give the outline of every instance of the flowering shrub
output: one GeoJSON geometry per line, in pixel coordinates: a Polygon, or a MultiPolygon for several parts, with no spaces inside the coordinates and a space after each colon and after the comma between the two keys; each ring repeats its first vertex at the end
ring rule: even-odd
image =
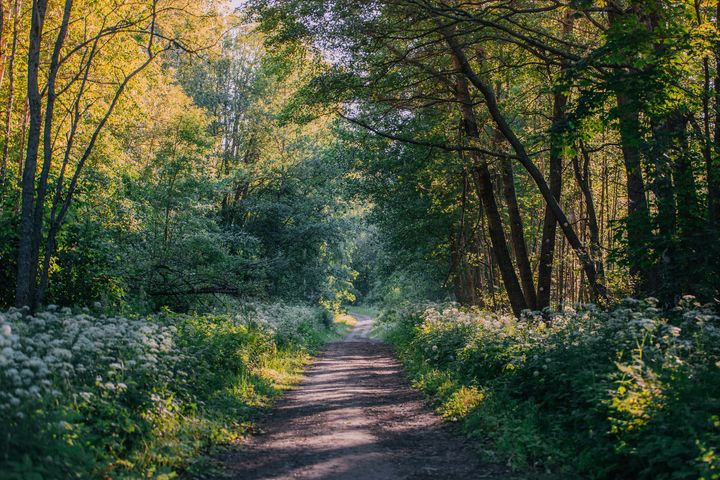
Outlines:
{"type": "Polygon", "coordinates": [[[308,351],[329,336],[322,312],[308,307],[253,305],[237,316],[160,316],[133,318],[99,316],[54,307],[32,316],[15,309],[0,313],[0,461],[0,470],[7,479],[111,477],[169,478],[176,467],[183,466],[213,441],[231,441],[247,429],[248,413],[265,404],[278,388],[272,381],[300,366],[308,351]]]}
{"type": "Polygon", "coordinates": [[[720,476],[720,319],[688,296],[671,312],[661,311],[653,298],[642,301],[627,299],[608,311],[589,304],[543,316],[530,314],[521,319],[486,312],[462,310],[453,305],[438,305],[387,312],[383,319],[389,340],[394,343],[418,386],[432,395],[447,418],[463,417],[465,428],[473,435],[492,440],[494,452],[498,452],[518,468],[532,468],[588,478],[711,479],[720,476]]]}

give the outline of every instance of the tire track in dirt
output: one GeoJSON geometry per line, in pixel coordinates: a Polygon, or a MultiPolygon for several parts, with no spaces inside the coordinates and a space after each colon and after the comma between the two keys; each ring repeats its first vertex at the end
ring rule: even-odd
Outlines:
{"type": "Polygon", "coordinates": [[[357,314],[358,324],[343,342],[333,343],[309,368],[305,380],[298,389],[289,392],[269,415],[264,425],[264,433],[250,438],[240,450],[231,454],[227,460],[230,478],[247,480],[264,479],[332,479],[351,480],[428,479],[470,479],[509,478],[503,468],[481,465],[464,440],[427,407],[420,394],[411,389],[389,346],[368,338],[373,319],[357,314]]]}

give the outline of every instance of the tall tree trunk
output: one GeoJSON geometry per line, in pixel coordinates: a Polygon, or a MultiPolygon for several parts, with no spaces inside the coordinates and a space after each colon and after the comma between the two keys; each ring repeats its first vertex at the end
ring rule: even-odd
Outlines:
{"type": "MultiPolygon", "coordinates": [[[[71,176],[64,199],[60,202],[60,196],[65,168],[72,150],[72,144],[74,133],[70,135],[66,148],[60,176],[58,180],[57,192],[50,213],[50,224],[46,240],[45,262],[44,262],[40,280],[40,288],[36,298],[37,303],[43,303],[49,276],[49,259],[54,255],[57,243],[56,238],[68,212],[84,166],[94,149],[96,143],[108,120],[112,114],[128,84],[135,76],[146,68],[158,56],[151,52],[146,60],[125,76],[117,88],[113,97],[100,120],[95,127],[79,159],[71,176]]],[[[87,76],[90,68],[90,62],[95,52],[94,46],[88,57],[83,85],[87,80],[87,76]]],[[[155,34],[151,29],[148,51],[151,51],[152,39],[155,34]]],[[[82,86],[75,102],[80,102],[83,90],[82,86]]],[[[76,117],[73,129],[80,120],[76,117]]],[[[95,38],[96,46],[101,36],[95,38]]]]}
{"type": "MultiPolygon", "coordinates": [[[[550,306],[550,298],[552,283],[552,276],[556,239],[556,232],[557,222],[554,214],[549,204],[545,207],[538,270],[538,276],[537,305],[540,310],[550,306]]],[[[559,202],[561,197],[562,185],[562,140],[558,131],[564,119],[567,102],[567,95],[558,91],[553,94],[553,109],[552,124],[550,137],[549,172],[549,182],[550,190],[554,198],[559,202]]]]}
{"type": "MultiPolygon", "coordinates": [[[[568,98],[565,92],[556,90],[553,94],[552,120],[550,134],[549,171],[549,184],[551,193],[558,203],[560,202],[562,187],[562,161],[563,139],[560,131],[565,121],[568,98]]],[[[540,311],[550,305],[552,282],[552,273],[555,250],[557,221],[548,203],[545,209],[538,267],[538,275],[537,306],[540,311]]],[[[574,24],[572,12],[567,11],[563,20],[563,38],[571,36],[574,24]]],[[[562,61],[561,76],[567,69],[566,61],[562,61]]]]}
{"type": "Polygon", "coordinates": [[[583,142],[580,142],[580,149],[583,160],[583,165],[581,170],[578,157],[574,156],[572,160],[575,177],[580,188],[584,199],[587,212],[588,224],[588,229],[590,234],[591,252],[596,265],[598,276],[604,278],[604,264],[602,252],[602,247],[600,231],[594,200],[590,183],[590,157],[583,142]]]}
{"type": "MultiPolygon", "coordinates": [[[[33,277],[37,277],[40,255],[40,248],[43,237],[45,210],[45,200],[48,188],[48,180],[53,158],[53,132],[55,116],[55,106],[57,98],[56,83],[60,65],[60,57],[69,26],[73,0],[65,0],[64,8],[60,28],[57,35],[51,57],[46,87],[46,98],[44,116],[43,145],[43,162],[36,190],[35,206],[33,222],[32,249],[32,256],[31,263],[33,270],[33,277]]],[[[42,287],[31,300],[31,307],[35,307],[41,301],[45,291],[42,287]]],[[[45,256],[49,267],[49,258],[54,252],[46,249],[45,256]]],[[[45,244],[54,246],[54,239],[49,239],[45,244]]],[[[39,282],[43,282],[44,274],[39,282]]]]}
{"type": "MultiPolygon", "coordinates": [[[[714,87],[714,101],[713,112],[714,126],[712,148],[712,154],[706,163],[707,189],[708,218],[710,226],[710,234],[716,237],[720,234],[720,47],[716,46],[714,54],[716,73],[713,81],[714,87]]],[[[713,273],[716,277],[720,275],[720,249],[716,248],[713,254],[715,258],[713,265],[713,273]]],[[[715,23],[716,30],[720,28],[720,2],[718,2],[715,13],[716,25],[715,23]]]]}
{"type": "MultiPolygon", "coordinates": [[[[623,75],[617,80],[615,93],[621,146],[625,170],[628,201],[626,221],[626,256],[628,260],[630,273],[637,282],[634,287],[635,295],[646,295],[656,291],[656,278],[654,260],[649,256],[653,243],[653,232],[649,205],[646,195],[646,187],[643,175],[643,156],[648,150],[641,126],[640,115],[642,108],[634,92],[626,89],[624,80],[633,74],[626,69],[619,71],[623,75]]],[[[609,25],[622,25],[627,16],[632,16],[639,24],[649,25],[647,17],[641,10],[643,5],[635,4],[629,9],[622,5],[612,3],[608,12],[609,25]]]]}
{"type": "Polygon", "coordinates": [[[15,303],[17,307],[32,306],[35,285],[35,277],[37,268],[33,266],[33,218],[35,195],[35,178],[39,151],[42,117],[41,95],[39,84],[41,44],[43,28],[47,9],[48,0],[33,0],[28,54],[27,93],[29,109],[29,124],[27,136],[27,146],[26,157],[22,173],[21,215],[20,238],[18,252],[18,266],[15,303]]]}
{"type": "MultiPolygon", "coordinates": [[[[710,55],[704,55],[703,60],[703,84],[702,107],[702,151],[705,164],[707,184],[707,219],[709,226],[710,235],[717,235],[717,221],[720,217],[720,190],[718,185],[717,170],[715,159],[718,153],[713,149],[713,137],[711,133],[711,124],[712,120],[710,110],[712,96],[710,62],[710,55]]],[[[704,23],[701,1],[695,0],[695,8],[697,25],[700,26],[704,23]]],[[[720,66],[720,49],[716,48],[715,55],[716,67],[720,66]]],[[[716,103],[720,94],[717,90],[720,84],[716,79],[715,86],[716,103]]],[[[717,139],[717,132],[720,127],[717,123],[717,107],[716,109],[716,122],[715,126],[717,139]]],[[[720,1],[716,7],[715,14],[720,13],[720,1]]],[[[720,27],[720,18],[716,18],[716,28],[720,27]]],[[[720,70],[716,73],[720,76],[720,70]]]]}
{"type": "Polygon", "coordinates": [[[461,215],[460,223],[457,233],[453,232],[451,236],[451,246],[452,268],[454,275],[453,279],[456,299],[460,304],[472,306],[478,305],[477,289],[478,281],[475,270],[478,270],[468,263],[467,258],[468,249],[467,228],[467,195],[470,187],[468,177],[468,173],[465,169],[462,176],[461,215]]]}
{"type": "Polygon", "coordinates": [[[533,179],[545,201],[551,208],[564,234],[586,273],[592,292],[593,300],[608,297],[604,284],[599,283],[593,262],[585,246],[581,243],[563,210],[553,195],[543,175],[534,163],[499,108],[493,89],[476,74],[455,37],[445,29],[440,29],[458,66],[456,68],[483,94],[489,113],[500,131],[513,148],[517,159],[533,179]]]}
{"type": "MultiPolygon", "coordinates": [[[[472,171],[478,197],[481,201],[488,224],[488,229],[493,249],[513,313],[518,316],[528,307],[513,266],[493,188],[490,172],[485,158],[478,151],[474,151],[470,153],[473,161],[472,171]]],[[[473,105],[466,79],[462,74],[458,73],[456,77],[456,92],[462,115],[465,132],[471,141],[479,141],[479,130],[473,109],[473,105]]],[[[459,60],[453,55],[453,62],[458,64],[459,60]]]]}
{"type": "Polygon", "coordinates": [[[518,204],[511,162],[509,158],[505,157],[500,160],[500,168],[503,181],[503,193],[507,205],[510,224],[510,228],[511,240],[517,264],[524,295],[528,307],[533,310],[537,309],[537,302],[532,270],[529,259],[524,233],[524,228],[520,211],[518,204]]]}
{"type": "Polygon", "coordinates": [[[640,126],[639,113],[639,108],[625,92],[617,92],[616,97],[618,111],[619,129],[622,153],[626,176],[627,193],[628,199],[626,227],[628,255],[631,257],[630,272],[633,277],[637,277],[636,293],[641,294],[654,290],[651,270],[651,261],[648,255],[651,231],[650,213],[645,193],[645,185],[642,173],[642,163],[641,146],[643,142],[640,126]]]}
{"type": "Polygon", "coordinates": [[[0,86],[1,88],[4,78],[5,69],[6,47],[7,42],[4,34],[5,32],[5,23],[7,16],[5,9],[5,0],[0,0],[0,86]]]}
{"type": "Polygon", "coordinates": [[[688,140],[690,135],[688,131],[689,114],[677,110],[672,116],[671,128],[672,134],[671,149],[666,156],[671,158],[672,180],[675,193],[676,217],[676,236],[678,240],[678,248],[683,254],[675,261],[679,263],[678,268],[683,273],[680,277],[679,288],[674,291],[676,295],[686,292],[696,292],[703,282],[704,277],[713,275],[705,269],[712,264],[712,252],[709,256],[704,244],[706,240],[706,218],[700,203],[698,187],[693,170],[692,161],[693,156],[688,140]]]}

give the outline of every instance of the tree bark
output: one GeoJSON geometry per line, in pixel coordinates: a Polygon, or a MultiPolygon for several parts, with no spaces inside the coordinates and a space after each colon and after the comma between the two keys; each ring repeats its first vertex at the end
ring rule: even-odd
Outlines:
{"type": "MultiPolygon", "coordinates": [[[[9,150],[12,122],[12,115],[14,104],[15,66],[15,62],[17,50],[18,32],[18,25],[20,17],[20,11],[22,3],[21,0],[15,0],[13,11],[13,19],[11,48],[8,67],[8,77],[9,81],[8,88],[8,97],[6,107],[4,129],[4,139],[2,153],[2,159],[0,162],[0,195],[4,194],[3,193],[7,175],[8,167],[9,150]]],[[[17,174],[20,175],[20,170],[17,174]]]]}
{"type": "MultiPolygon", "coordinates": [[[[556,230],[557,222],[551,207],[547,204],[545,210],[538,268],[538,276],[537,305],[540,310],[550,306],[550,298],[552,283],[552,276],[556,239],[556,230]]],[[[550,137],[549,172],[549,186],[553,197],[558,203],[561,197],[562,185],[562,150],[561,139],[557,130],[564,119],[568,96],[561,92],[555,92],[553,96],[553,113],[550,137]]]]}
{"type": "MultiPolygon", "coordinates": [[[[483,206],[484,212],[488,222],[488,229],[493,249],[513,313],[519,317],[522,311],[528,307],[513,266],[493,188],[490,172],[485,158],[478,151],[472,151],[471,156],[473,162],[472,171],[477,194],[483,206]]],[[[456,76],[456,93],[462,115],[465,132],[471,141],[479,141],[479,131],[472,104],[467,81],[463,75],[459,73],[456,76]]],[[[453,60],[457,66],[459,59],[454,55],[453,60]]]]}
{"type": "Polygon", "coordinates": [[[590,157],[583,142],[580,142],[580,148],[583,160],[583,165],[581,170],[578,157],[574,156],[572,160],[576,180],[584,198],[587,211],[588,223],[588,229],[590,234],[591,252],[595,263],[598,276],[604,279],[604,266],[600,230],[594,200],[590,183],[590,157]]]}
{"type": "Polygon", "coordinates": [[[18,266],[15,302],[17,307],[32,306],[35,284],[36,268],[33,268],[33,218],[35,195],[35,178],[39,151],[42,117],[41,96],[39,84],[40,60],[42,34],[47,8],[48,0],[33,0],[28,54],[27,93],[29,109],[29,124],[27,136],[27,144],[26,157],[22,173],[21,215],[20,238],[18,252],[18,266]]]}
{"type": "Polygon", "coordinates": [[[586,273],[591,290],[593,301],[607,298],[606,290],[604,284],[599,283],[594,265],[586,248],[580,241],[561,207],[553,195],[545,179],[540,171],[532,161],[519,139],[500,110],[493,89],[478,76],[474,71],[457,40],[447,29],[440,29],[458,65],[458,69],[483,95],[489,112],[497,126],[511,145],[518,159],[537,185],[545,201],[551,208],[564,234],[586,273]]]}
{"type": "MultiPolygon", "coordinates": [[[[44,301],[44,297],[48,283],[49,269],[49,258],[55,254],[56,243],[56,237],[60,230],[72,202],[77,185],[85,164],[93,151],[96,143],[107,122],[114,111],[122,95],[130,81],[147,67],[157,57],[157,53],[151,53],[145,61],[125,76],[118,86],[113,97],[95,128],[76,165],[70,180],[64,200],[60,204],[60,196],[59,189],[50,212],[50,224],[46,241],[47,248],[45,254],[48,260],[44,262],[43,269],[41,273],[40,284],[41,288],[37,297],[38,302],[44,301]]],[[[150,46],[155,33],[151,30],[149,44],[150,46]]],[[[64,163],[67,161],[70,150],[66,150],[64,163]]],[[[80,102],[79,96],[76,101],[80,102]]],[[[77,95],[82,95],[82,91],[77,95]]],[[[64,180],[61,176],[60,181],[64,180]]]]}
{"type": "MultiPolygon", "coordinates": [[[[708,186],[708,215],[712,228],[716,234],[720,231],[720,46],[715,51],[715,57],[716,75],[714,79],[714,88],[715,92],[714,105],[714,132],[712,156],[706,164],[706,171],[708,186]]],[[[720,1],[716,10],[716,29],[720,29],[720,1]]]]}
{"type": "Polygon", "coordinates": [[[503,181],[503,193],[507,206],[510,224],[510,228],[511,240],[517,264],[523,291],[526,302],[529,308],[534,310],[537,309],[537,301],[535,293],[535,287],[526,244],[522,219],[518,204],[511,162],[509,158],[505,157],[500,161],[500,168],[503,181]]]}
{"type": "Polygon", "coordinates": [[[645,194],[645,185],[642,173],[642,164],[641,145],[643,141],[640,129],[639,110],[637,105],[623,92],[616,92],[616,98],[618,113],[620,139],[626,176],[628,202],[627,211],[627,225],[626,229],[628,254],[632,256],[630,264],[630,271],[631,275],[638,278],[639,283],[636,287],[636,293],[646,293],[652,289],[651,262],[648,256],[649,247],[648,238],[651,233],[651,226],[648,203],[645,194]]]}
{"type": "Polygon", "coordinates": [[[4,34],[5,30],[6,13],[5,10],[5,2],[2,0],[0,0],[0,88],[4,80],[5,67],[6,47],[6,39],[4,34]]]}
{"type": "MultiPolygon", "coordinates": [[[[55,104],[57,99],[56,84],[60,63],[60,56],[68,31],[73,0],[65,0],[64,8],[60,28],[57,35],[51,57],[46,88],[46,97],[44,117],[43,144],[43,162],[40,177],[37,183],[33,223],[33,230],[31,244],[32,251],[31,264],[33,279],[37,276],[39,266],[40,250],[43,234],[45,211],[45,202],[48,186],[48,180],[53,158],[53,129],[55,104]]],[[[31,308],[35,308],[44,299],[37,296],[44,296],[44,289],[40,288],[31,299],[31,308]]],[[[49,268],[49,257],[53,253],[46,249],[45,254],[46,262],[49,268]]],[[[47,241],[47,245],[54,245],[54,239],[47,241]]],[[[41,284],[43,279],[41,275],[41,284]]]]}

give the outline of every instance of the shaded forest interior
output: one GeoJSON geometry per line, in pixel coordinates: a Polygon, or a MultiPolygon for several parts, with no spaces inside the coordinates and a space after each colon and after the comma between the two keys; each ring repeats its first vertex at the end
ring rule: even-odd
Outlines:
{"type": "Polygon", "coordinates": [[[156,1],[136,4],[3,1],[0,81],[3,124],[1,186],[1,300],[7,305],[81,304],[96,301],[137,312],[166,307],[184,311],[225,298],[284,298],[335,305],[360,298],[381,303],[385,297],[453,298],[462,304],[519,312],[578,302],[606,302],[629,295],[657,297],[668,307],[688,293],[713,302],[718,289],[720,111],[717,7],[708,3],[622,2],[601,6],[550,2],[483,2],[475,3],[314,1],[252,2],[239,11],[211,2],[156,1]]]}
{"type": "Polygon", "coordinates": [[[234,445],[255,430],[254,421],[325,345],[341,338],[353,320],[344,313],[349,304],[380,310],[376,333],[392,346],[414,386],[424,391],[445,418],[459,422],[492,462],[553,478],[716,479],[720,473],[720,238],[720,4],[715,0],[480,0],[0,0],[0,477],[18,480],[33,478],[170,478],[201,471],[218,446],[234,445]]]}

